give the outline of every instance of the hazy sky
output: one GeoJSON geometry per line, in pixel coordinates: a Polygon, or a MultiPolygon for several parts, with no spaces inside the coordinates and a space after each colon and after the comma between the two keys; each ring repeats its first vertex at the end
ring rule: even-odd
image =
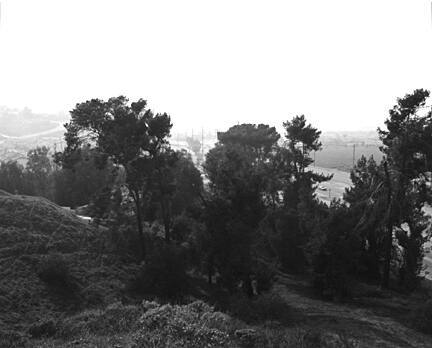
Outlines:
{"type": "Polygon", "coordinates": [[[56,112],[62,110],[71,110],[76,103],[95,97],[106,98],[123,94],[133,99],[144,97],[155,111],[170,113],[177,129],[198,128],[223,128],[238,122],[268,123],[276,125],[297,114],[305,114],[312,123],[324,130],[374,129],[381,124],[397,97],[418,88],[432,89],[432,25],[430,0],[291,0],[244,0],[111,1],[107,0],[1,0],[0,47],[0,104],[15,107],[27,106],[36,111],[56,112]]]}

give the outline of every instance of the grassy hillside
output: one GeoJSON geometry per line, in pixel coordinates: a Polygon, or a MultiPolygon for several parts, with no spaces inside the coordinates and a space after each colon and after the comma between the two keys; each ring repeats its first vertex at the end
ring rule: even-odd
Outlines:
{"type": "Polygon", "coordinates": [[[74,313],[89,305],[114,301],[119,298],[123,284],[131,277],[126,266],[117,262],[116,256],[106,257],[101,251],[101,231],[91,227],[71,212],[64,209],[43,198],[10,195],[0,190],[0,308],[0,330],[25,332],[31,324],[51,318],[59,318],[68,313],[74,313]]]}
{"type": "Polygon", "coordinates": [[[423,308],[427,293],[418,293],[408,296],[387,292],[362,284],[358,284],[354,299],[347,303],[327,302],[315,297],[307,277],[295,277],[277,272],[272,289],[252,299],[229,294],[208,285],[203,279],[195,278],[192,295],[179,305],[148,301],[130,294],[126,286],[137,272],[137,265],[126,262],[104,245],[109,241],[109,231],[90,226],[72,213],[42,198],[11,195],[0,190],[0,347],[219,347],[389,347],[432,347],[432,338],[414,330],[411,319],[418,308],[423,308]]]}

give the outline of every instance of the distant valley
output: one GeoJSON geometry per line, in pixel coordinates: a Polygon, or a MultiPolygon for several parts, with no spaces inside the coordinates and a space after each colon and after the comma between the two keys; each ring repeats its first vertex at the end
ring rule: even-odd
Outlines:
{"type": "MultiPolygon", "coordinates": [[[[18,110],[0,106],[0,161],[16,160],[24,163],[28,151],[33,148],[44,145],[50,147],[52,151],[61,150],[64,145],[63,136],[65,130],[63,126],[69,119],[69,115],[65,113],[61,114],[37,114],[28,109],[18,110]]],[[[373,155],[378,161],[382,156],[379,150],[379,140],[375,131],[362,131],[348,132],[323,132],[321,136],[322,150],[314,154],[315,165],[324,168],[331,168],[349,172],[353,164],[363,155],[367,157],[373,155]]],[[[206,131],[204,137],[199,132],[195,132],[194,140],[204,141],[204,154],[217,142],[216,135],[206,131]]],[[[171,141],[174,148],[184,148],[190,150],[186,140],[188,134],[173,134],[171,141]]]]}
{"type": "Polygon", "coordinates": [[[68,120],[68,114],[37,114],[28,109],[12,109],[0,106],[0,161],[17,161],[21,163],[25,163],[27,152],[37,146],[47,146],[54,150],[55,145],[61,146],[64,130],[63,124],[68,120]]]}

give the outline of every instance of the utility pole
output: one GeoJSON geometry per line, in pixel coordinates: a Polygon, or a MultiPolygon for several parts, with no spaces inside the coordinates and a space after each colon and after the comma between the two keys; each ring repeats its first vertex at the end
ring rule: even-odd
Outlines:
{"type": "MultiPolygon", "coordinates": [[[[58,167],[57,169],[57,164],[54,160],[53,163],[54,171],[57,171],[58,167]]],[[[57,144],[55,141],[54,146],[54,154],[58,153],[57,152],[57,144]]]]}
{"type": "Polygon", "coordinates": [[[204,160],[204,133],[203,128],[202,126],[202,132],[201,143],[202,157],[203,162],[204,160]]]}
{"type": "Polygon", "coordinates": [[[353,160],[352,158],[353,164],[353,169],[355,165],[355,142],[353,145],[353,160]]]}

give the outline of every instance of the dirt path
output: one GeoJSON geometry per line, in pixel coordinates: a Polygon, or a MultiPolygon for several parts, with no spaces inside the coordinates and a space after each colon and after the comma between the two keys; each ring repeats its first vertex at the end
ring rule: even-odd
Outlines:
{"type": "Polygon", "coordinates": [[[387,348],[399,347],[428,348],[432,347],[432,337],[422,334],[403,325],[393,318],[382,315],[377,315],[372,309],[355,307],[357,306],[331,302],[327,302],[302,295],[300,291],[290,290],[296,287],[305,285],[287,276],[279,276],[277,284],[273,290],[285,299],[287,303],[304,317],[300,325],[301,327],[310,328],[320,328],[330,332],[348,337],[353,338],[358,342],[358,347],[383,347],[387,348]]]}

